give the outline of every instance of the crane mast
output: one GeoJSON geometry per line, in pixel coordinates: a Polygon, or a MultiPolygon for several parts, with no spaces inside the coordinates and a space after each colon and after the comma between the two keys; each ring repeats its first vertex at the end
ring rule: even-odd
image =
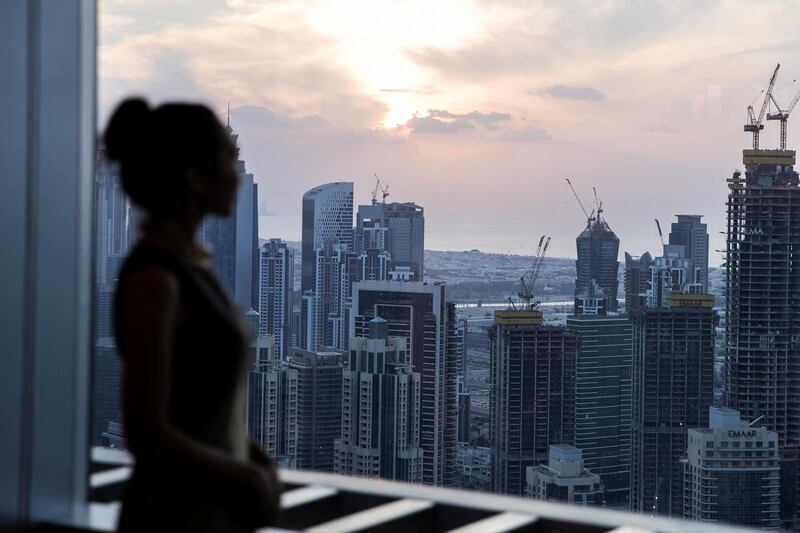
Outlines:
{"type": "Polygon", "coordinates": [[[777,75],[781,65],[778,63],[775,68],[773,73],[769,81],[767,89],[758,116],[755,116],[752,105],[748,106],[747,110],[748,116],[748,124],[744,124],[744,131],[753,133],[753,149],[759,149],[759,141],[760,131],[764,128],[763,121],[769,102],[771,98],[777,75]]]}
{"type": "MultiPolygon", "coordinates": [[[[533,311],[541,302],[534,298],[534,288],[540,274],[551,238],[543,235],[538,244],[531,268],[520,278],[520,290],[518,294],[521,306],[523,311],[533,311]]],[[[518,308],[510,297],[509,302],[512,308],[516,309],[518,308]]]]}
{"type": "Polygon", "coordinates": [[[769,95],[771,100],[777,109],[778,113],[767,113],[766,120],[780,120],[780,139],[779,150],[786,150],[787,130],[787,122],[790,114],[800,99],[800,89],[798,91],[788,106],[784,109],[782,109],[776,100],[773,94],[769,95]]]}
{"type": "Polygon", "coordinates": [[[654,219],[656,224],[659,237],[662,247],[662,248],[666,247],[663,234],[660,223],[658,219],[654,219]]]}
{"type": "Polygon", "coordinates": [[[389,187],[384,182],[383,184],[377,175],[378,174],[374,174],[376,184],[371,196],[372,205],[377,205],[377,195],[380,190],[382,197],[382,204],[385,205],[386,203],[386,199],[389,195],[389,187]]]}

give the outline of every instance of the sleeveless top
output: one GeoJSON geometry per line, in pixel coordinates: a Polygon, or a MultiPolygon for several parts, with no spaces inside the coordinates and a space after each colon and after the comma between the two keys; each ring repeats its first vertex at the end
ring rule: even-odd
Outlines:
{"type": "MultiPolygon", "coordinates": [[[[175,327],[171,355],[171,365],[168,404],[168,421],[178,430],[192,438],[220,450],[236,460],[248,461],[249,447],[245,419],[245,408],[247,357],[247,331],[239,311],[214,274],[209,269],[192,263],[152,244],[139,242],[124,263],[118,281],[114,312],[114,321],[117,344],[124,363],[129,354],[124,352],[125,340],[122,328],[125,310],[123,289],[130,275],[144,266],[157,265],[173,274],[179,287],[180,317],[175,327]]],[[[119,526],[121,531],[244,531],[237,527],[220,501],[220,493],[206,483],[202,472],[173,464],[162,464],[157,458],[137,457],[134,472],[126,490],[119,526]]]]}

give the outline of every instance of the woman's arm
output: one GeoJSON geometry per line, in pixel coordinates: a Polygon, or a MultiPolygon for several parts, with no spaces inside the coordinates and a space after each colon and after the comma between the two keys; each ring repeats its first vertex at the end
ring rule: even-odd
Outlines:
{"type": "Polygon", "coordinates": [[[265,468],[232,459],[222,451],[194,439],[171,425],[168,419],[168,408],[173,336],[179,309],[179,288],[176,280],[170,272],[153,264],[142,268],[127,278],[123,291],[124,312],[121,326],[124,345],[119,347],[124,356],[125,366],[124,378],[126,435],[131,449],[139,459],[149,457],[174,464],[181,463],[200,468],[224,484],[255,492],[259,511],[267,512],[274,507],[278,489],[265,474],[265,468]]]}

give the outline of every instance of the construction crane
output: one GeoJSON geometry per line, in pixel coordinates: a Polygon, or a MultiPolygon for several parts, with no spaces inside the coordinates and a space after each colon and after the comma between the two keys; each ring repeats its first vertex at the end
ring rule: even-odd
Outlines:
{"type": "Polygon", "coordinates": [[[662,248],[666,247],[660,223],[658,219],[654,219],[656,224],[659,237],[662,247],[662,248]]]}
{"type": "Polygon", "coordinates": [[[538,244],[531,268],[520,278],[520,289],[518,296],[522,308],[517,307],[512,298],[509,298],[509,302],[514,310],[530,311],[535,309],[541,302],[534,298],[534,288],[540,274],[551,238],[543,235],[538,244]]]}
{"type": "MultiPolygon", "coordinates": [[[[773,114],[768,112],[766,116],[767,120],[780,120],[780,142],[779,146],[780,150],[786,150],[787,122],[790,114],[800,99],[800,89],[798,91],[790,103],[785,109],[781,109],[773,94],[769,95],[772,101],[776,107],[778,112],[773,114]]],[[[798,80],[794,80],[795,83],[798,80]]]]}
{"type": "Polygon", "coordinates": [[[601,215],[603,211],[602,206],[602,202],[598,197],[597,190],[596,192],[596,187],[593,187],[595,206],[594,212],[596,213],[596,217],[598,221],[601,219],[601,215]]]}
{"type": "Polygon", "coordinates": [[[574,187],[569,178],[565,178],[565,179],[569,186],[580,207],[589,221],[593,215],[593,211],[591,215],[586,209],[584,205],[580,199],[574,187]]]}
{"type": "Polygon", "coordinates": [[[376,180],[376,185],[371,195],[372,205],[377,205],[377,195],[380,190],[382,197],[382,204],[385,205],[386,203],[386,199],[389,195],[389,188],[387,184],[382,183],[377,174],[373,174],[376,180]]]}
{"type": "Polygon", "coordinates": [[[756,118],[752,104],[747,107],[748,119],[748,124],[744,124],[744,131],[753,133],[753,149],[759,149],[759,141],[760,131],[764,128],[763,121],[772,93],[780,66],[778,62],[769,81],[762,105],[758,116],[756,118]]]}

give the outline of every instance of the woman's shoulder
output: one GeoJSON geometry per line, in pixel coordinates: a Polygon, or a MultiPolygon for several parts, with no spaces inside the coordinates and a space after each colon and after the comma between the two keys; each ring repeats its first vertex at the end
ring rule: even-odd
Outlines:
{"type": "Polygon", "coordinates": [[[180,260],[163,248],[143,240],[140,240],[132,249],[122,265],[118,282],[142,271],[151,275],[160,272],[166,276],[178,277],[183,267],[180,260]]]}
{"type": "Polygon", "coordinates": [[[156,251],[148,250],[144,247],[137,245],[125,261],[117,281],[117,289],[118,293],[124,292],[130,294],[136,294],[172,296],[177,295],[179,286],[179,274],[169,259],[156,251]]]}

